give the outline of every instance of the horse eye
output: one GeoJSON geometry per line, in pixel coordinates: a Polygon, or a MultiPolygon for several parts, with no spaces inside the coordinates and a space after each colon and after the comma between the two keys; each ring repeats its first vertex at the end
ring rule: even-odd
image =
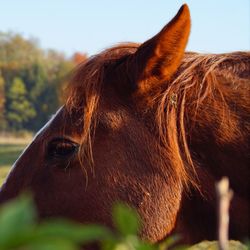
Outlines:
{"type": "Polygon", "coordinates": [[[63,138],[55,138],[57,139],[53,139],[49,144],[48,149],[48,155],[52,158],[58,158],[69,157],[78,151],[79,145],[67,139],[63,138]]]}

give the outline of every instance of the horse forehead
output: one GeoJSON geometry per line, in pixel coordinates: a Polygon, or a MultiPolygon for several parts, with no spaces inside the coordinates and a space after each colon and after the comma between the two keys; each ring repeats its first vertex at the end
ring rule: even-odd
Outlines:
{"type": "Polygon", "coordinates": [[[129,122],[129,115],[127,111],[121,109],[119,110],[106,110],[102,111],[100,115],[101,119],[101,123],[110,128],[114,130],[118,130],[123,127],[123,126],[129,122]]]}
{"type": "Polygon", "coordinates": [[[78,126],[74,126],[76,125],[76,120],[73,116],[67,115],[67,112],[65,112],[65,108],[63,105],[62,107],[58,109],[58,110],[50,119],[37,133],[34,138],[34,142],[37,139],[43,140],[47,139],[51,137],[57,137],[66,136],[64,135],[72,136],[80,132],[77,131],[78,126]]]}

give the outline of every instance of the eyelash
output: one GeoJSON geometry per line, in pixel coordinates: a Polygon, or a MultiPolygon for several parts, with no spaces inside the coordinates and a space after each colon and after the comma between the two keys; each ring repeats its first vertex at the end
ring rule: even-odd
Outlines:
{"type": "Polygon", "coordinates": [[[55,138],[49,143],[48,148],[48,156],[51,158],[66,158],[72,155],[78,151],[79,145],[67,139],[63,138],[55,138]]]}

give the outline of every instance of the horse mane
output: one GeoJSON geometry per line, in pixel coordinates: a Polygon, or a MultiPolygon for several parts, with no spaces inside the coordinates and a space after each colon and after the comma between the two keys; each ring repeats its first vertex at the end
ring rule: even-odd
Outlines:
{"type": "MultiPolygon", "coordinates": [[[[89,59],[78,65],[74,71],[68,85],[65,90],[66,96],[66,102],[65,107],[69,113],[80,112],[83,114],[81,121],[83,125],[79,154],[79,159],[83,164],[83,159],[86,159],[90,167],[93,174],[94,174],[94,170],[93,166],[94,164],[92,152],[92,138],[94,134],[97,120],[96,112],[99,102],[105,75],[105,68],[122,57],[135,52],[138,46],[138,45],[134,43],[128,44],[121,44],[118,46],[110,48],[100,53],[89,58],[89,59]]],[[[84,171],[87,178],[87,171],[83,168],[84,171]]]]}
{"type": "MultiPolygon", "coordinates": [[[[215,129],[218,137],[218,144],[222,144],[231,141],[244,137],[245,132],[240,129],[237,117],[242,116],[248,117],[250,106],[249,104],[250,52],[238,52],[223,54],[202,54],[186,52],[178,70],[171,80],[165,84],[163,89],[155,93],[151,97],[151,102],[150,107],[156,107],[155,120],[160,140],[166,149],[167,154],[175,170],[187,186],[193,185],[199,189],[196,175],[195,164],[189,144],[191,132],[198,123],[205,125],[215,119],[215,126],[219,126],[220,129],[215,129]],[[213,109],[217,111],[209,113],[213,109]],[[216,114],[217,117],[211,117],[216,114]]],[[[106,70],[108,66],[124,57],[134,53],[140,44],[129,43],[113,47],[97,55],[90,58],[85,62],[77,67],[69,84],[67,90],[67,99],[65,107],[71,112],[75,110],[82,112],[83,132],[82,132],[80,156],[88,159],[91,166],[93,166],[92,146],[91,139],[94,133],[97,122],[96,112],[102,91],[106,70]]],[[[249,124],[244,127],[250,129],[249,124]]]]}
{"type": "Polygon", "coordinates": [[[178,71],[167,85],[163,92],[158,95],[156,99],[157,106],[156,119],[161,140],[164,144],[168,151],[172,152],[171,157],[177,168],[178,173],[181,174],[186,186],[190,183],[199,190],[199,184],[197,178],[195,166],[197,166],[188,142],[192,141],[193,130],[197,130],[197,125],[202,129],[203,134],[196,132],[196,138],[201,137],[200,141],[204,140],[207,135],[206,129],[209,123],[217,140],[217,146],[231,143],[238,145],[244,141],[250,131],[250,124],[246,124],[243,131],[239,123],[240,117],[249,116],[250,106],[249,100],[250,76],[250,53],[246,52],[238,52],[223,54],[200,54],[187,52],[178,71]]]}

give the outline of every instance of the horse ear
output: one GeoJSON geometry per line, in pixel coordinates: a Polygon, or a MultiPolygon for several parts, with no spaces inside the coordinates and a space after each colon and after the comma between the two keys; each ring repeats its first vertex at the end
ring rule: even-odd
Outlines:
{"type": "Polygon", "coordinates": [[[136,82],[136,88],[140,93],[144,93],[153,88],[158,87],[154,85],[156,85],[166,81],[170,79],[173,74],[175,73],[179,66],[183,57],[188,39],[190,31],[191,22],[190,17],[189,7],[185,3],[180,9],[175,17],[155,36],[141,45],[136,52],[131,58],[130,64],[131,72],[135,72],[133,81],[136,82]]]}

